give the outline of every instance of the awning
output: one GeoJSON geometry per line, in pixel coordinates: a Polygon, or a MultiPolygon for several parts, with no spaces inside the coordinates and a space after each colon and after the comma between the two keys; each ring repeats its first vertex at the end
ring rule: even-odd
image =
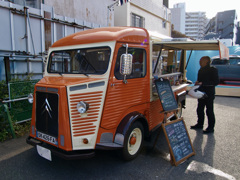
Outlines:
{"type": "Polygon", "coordinates": [[[221,59],[229,59],[229,49],[223,44],[219,41],[218,40],[214,41],[210,41],[207,40],[203,41],[176,41],[160,42],[152,43],[155,45],[159,45],[160,48],[167,50],[219,50],[219,54],[221,59]]]}

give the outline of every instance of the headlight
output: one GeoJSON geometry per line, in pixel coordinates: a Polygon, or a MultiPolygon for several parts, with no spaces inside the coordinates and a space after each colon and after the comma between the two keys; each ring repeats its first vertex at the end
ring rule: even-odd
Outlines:
{"type": "Polygon", "coordinates": [[[33,103],[33,94],[31,92],[28,96],[28,101],[29,103],[33,103]]]}
{"type": "Polygon", "coordinates": [[[77,108],[78,112],[82,114],[86,112],[89,108],[89,104],[83,101],[81,101],[77,104],[77,108]]]}

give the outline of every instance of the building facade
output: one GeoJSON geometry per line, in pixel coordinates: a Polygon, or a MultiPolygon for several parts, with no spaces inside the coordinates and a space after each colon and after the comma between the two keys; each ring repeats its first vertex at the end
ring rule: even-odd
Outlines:
{"type": "Polygon", "coordinates": [[[185,3],[177,3],[179,4],[174,4],[173,8],[171,8],[171,17],[172,17],[171,21],[175,30],[183,34],[184,34],[192,39],[198,40],[202,40],[204,37],[205,30],[205,26],[207,25],[208,20],[206,17],[206,13],[204,12],[186,12],[185,7],[186,9],[185,3]]]}
{"type": "Polygon", "coordinates": [[[171,36],[171,21],[170,10],[168,7],[168,0],[153,0],[149,1],[143,0],[131,0],[131,1],[127,3],[123,3],[123,5],[121,6],[116,6],[114,9],[114,26],[126,26],[141,27],[145,28],[150,31],[157,32],[159,33],[167,36],[171,36]]]}
{"type": "Polygon", "coordinates": [[[0,0],[0,9],[1,13],[0,20],[1,25],[0,32],[0,81],[6,79],[7,70],[11,78],[23,78],[31,74],[33,79],[40,79],[43,74],[44,59],[50,46],[56,41],[66,36],[76,32],[94,28],[110,26],[128,26],[143,27],[149,30],[157,32],[167,36],[171,35],[170,11],[168,8],[168,0],[150,0],[152,1],[139,0],[123,1],[123,6],[118,6],[119,0],[46,0],[0,0]],[[9,66],[5,67],[7,61],[9,66]]]}
{"type": "Polygon", "coordinates": [[[0,0],[0,10],[1,14],[0,19],[1,26],[0,31],[0,81],[6,79],[7,74],[9,74],[10,79],[15,78],[25,79],[30,74],[32,79],[39,79],[43,76],[44,59],[50,46],[56,41],[66,36],[76,32],[98,27],[113,26],[114,24],[114,12],[107,7],[111,5],[117,1],[111,0],[102,0],[100,1],[90,0],[20,0],[2,1],[0,0]]]}
{"type": "Polygon", "coordinates": [[[186,13],[185,8],[185,3],[177,3],[179,4],[175,4],[170,10],[171,10],[171,18],[172,16],[171,23],[172,23],[174,27],[173,26],[174,30],[175,30],[182,33],[183,34],[185,34],[185,11],[186,13]]]}
{"type": "Polygon", "coordinates": [[[206,35],[204,39],[229,39],[232,41],[232,45],[235,45],[237,40],[238,25],[237,18],[236,10],[227,10],[229,11],[218,12],[217,15],[210,20],[206,27],[205,33],[206,35]]]}
{"type": "Polygon", "coordinates": [[[117,1],[115,0],[102,0],[100,1],[92,0],[43,0],[7,0],[13,3],[34,8],[41,9],[42,4],[45,5],[50,6],[52,7],[55,14],[60,16],[79,19],[79,20],[83,20],[87,22],[89,22],[96,25],[104,26],[113,26],[113,13],[109,12],[108,6],[109,6],[115,2],[117,1]]]}
{"type": "Polygon", "coordinates": [[[237,26],[237,35],[236,44],[239,45],[240,45],[240,21],[238,21],[237,26]]]}
{"type": "Polygon", "coordinates": [[[185,25],[185,32],[186,36],[190,37],[191,38],[196,40],[200,40],[204,39],[205,33],[205,29],[208,21],[206,17],[206,13],[204,12],[186,12],[185,25]]]}

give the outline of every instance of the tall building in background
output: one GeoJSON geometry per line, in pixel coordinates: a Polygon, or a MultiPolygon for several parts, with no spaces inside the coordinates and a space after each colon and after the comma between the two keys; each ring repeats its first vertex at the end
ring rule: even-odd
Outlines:
{"type": "Polygon", "coordinates": [[[175,4],[171,10],[172,23],[174,28],[174,30],[178,31],[193,39],[198,40],[199,40],[203,39],[205,30],[205,27],[207,23],[206,13],[204,12],[186,12],[185,7],[186,9],[185,3],[177,3],[179,4],[175,4]]]}
{"type": "Polygon", "coordinates": [[[204,39],[228,39],[232,41],[232,45],[235,45],[237,40],[237,32],[238,26],[236,10],[227,10],[229,11],[218,12],[216,16],[211,19],[207,25],[205,32],[206,35],[204,39]]]}
{"type": "Polygon", "coordinates": [[[236,44],[240,45],[240,21],[238,21],[237,24],[237,35],[236,44]]]}
{"type": "Polygon", "coordinates": [[[182,33],[183,34],[185,34],[185,3],[177,3],[179,4],[175,4],[170,10],[171,10],[171,15],[172,19],[171,21],[174,26],[174,30],[175,30],[182,33]]]}
{"type": "Polygon", "coordinates": [[[185,25],[185,32],[186,36],[190,37],[196,40],[202,40],[204,38],[205,34],[205,29],[208,21],[206,17],[206,12],[186,12],[185,25]]]}

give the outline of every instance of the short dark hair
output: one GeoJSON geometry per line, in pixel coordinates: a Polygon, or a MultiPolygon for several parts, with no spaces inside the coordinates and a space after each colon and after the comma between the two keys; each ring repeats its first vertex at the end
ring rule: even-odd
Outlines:
{"type": "Polygon", "coordinates": [[[207,63],[210,64],[211,62],[211,58],[208,56],[204,56],[200,59],[204,59],[208,61],[207,63]]]}

